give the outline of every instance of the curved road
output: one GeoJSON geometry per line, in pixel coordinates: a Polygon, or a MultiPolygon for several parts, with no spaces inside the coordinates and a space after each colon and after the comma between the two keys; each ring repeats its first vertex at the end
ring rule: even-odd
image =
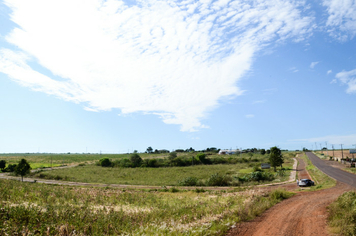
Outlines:
{"type": "Polygon", "coordinates": [[[310,152],[305,153],[315,166],[326,174],[335,179],[338,181],[342,182],[349,185],[353,187],[356,187],[356,175],[339,169],[329,166],[327,164],[314,154],[310,152]]]}

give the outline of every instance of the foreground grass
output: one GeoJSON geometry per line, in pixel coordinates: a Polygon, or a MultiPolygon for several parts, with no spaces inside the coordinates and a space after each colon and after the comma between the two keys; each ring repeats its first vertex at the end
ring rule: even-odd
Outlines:
{"type": "Polygon", "coordinates": [[[291,196],[291,194],[282,190],[276,190],[271,193],[253,190],[241,192],[205,191],[163,192],[157,191],[126,190],[95,188],[87,188],[63,186],[54,186],[6,180],[0,180],[0,235],[29,235],[33,234],[46,235],[161,235],[222,235],[235,223],[252,219],[280,201],[291,196]]]}
{"type": "Polygon", "coordinates": [[[350,191],[343,194],[334,202],[328,207],[329,212],[328,223],[331,228],[330,231],[335,234],[344,235],[356,235],[356,204],[355,206],[356,198],[356,192],[350,191]]]}
{"type": "Polygon", "coordinates": [[[305,161],[307,166],[306,168],[309,173],[311,177],[315,182],[316,186],[309,187],[311,191],[318,189],[324,189],[332,187],[336,185],[336,180],[335,180],[327,175],[325,174],[312,164],[312,163],[309,158],[305,155],[301,155],[301,158],[305,161]]]}

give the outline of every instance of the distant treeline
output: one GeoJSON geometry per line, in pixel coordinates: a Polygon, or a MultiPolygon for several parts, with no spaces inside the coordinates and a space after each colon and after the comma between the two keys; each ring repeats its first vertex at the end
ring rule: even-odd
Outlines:
{"type": "Polygon", "coordinates": [[[253,155],[248,158],[236,158],[236,156],[230,156],[226,157],[222,156],[213,156],[209,157],[204,153],[199,153],[194,156],[177,156],[177,152],[170,152],[168,158],[143,159],[136,153],[132,154],[129,158],[124,158],[117,160],[112,161],[107,157],[101,158],[97,164],[98,165],[104,167],[122,167],[126,168],[145,167],[157,168],[160,167],[185,166],[200,165],[223,164],[232,164],[252,162],[257,162],[261,161],[257,158],[253,158],[252,159],[253,155]]]}

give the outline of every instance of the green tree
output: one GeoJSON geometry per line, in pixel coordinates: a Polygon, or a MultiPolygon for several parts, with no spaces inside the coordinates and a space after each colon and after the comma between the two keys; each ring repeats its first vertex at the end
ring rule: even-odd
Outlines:
{"type": "Polygon", "coordinates": [[[100,166],[104,167],[108,167],[112,166],[112,163],[109,158],[105,157],[104,157],[99,160],[100,166]]]}
{"type": "Polygon", "coordinates": [[[265,155],[266,153],[265,149],[261,149],[260,151],[261,155],[265,155]]]}
{"type": "Polygon", "coordinates": [[[269,159],[271,166],[274,167],[274,171],[276,172],[276,167],[278,166],[282,166],[282,165],[284,162],[283,157],[281,153],[281,150],[277,147],[272,147],[270,150],[270,154],[269,159]]]}
{"type": "Polygon", "coordinates": [[[24,159],[21,159],[21,160],[18,165],[17,165],[15,169],[15,173],[16,175],[20,175],[22,179],[22,183],[23,181],[23,176],[24,176],[30,173],[31,168],[29,163],[24,159]]]}
{"type": "Polygon", "coordinates": [[[169,159],[171,160],[177,157],[177,153],[176,152],[172,152],[170,153],[169,154],[169,159]]]}
{"type": "Polygon", "coordinates": [[[4,160],[0,160],[0,168],[3,173],[4,171],[4,170],[6,166],[6,161],[4,160]]]}
{"type": "Polygon", "coordinates": [[[153,152],[153,148],[151,146],[146,149],[147,153],[152,153],[153,152]]]}
{"type": "Polygon", "coordinates": [[[130,160],[132,164],[133,167],[137,167],[141,166],[143,160],[142,159],[137,153],[135,153],[130,156],[130,160]]]}

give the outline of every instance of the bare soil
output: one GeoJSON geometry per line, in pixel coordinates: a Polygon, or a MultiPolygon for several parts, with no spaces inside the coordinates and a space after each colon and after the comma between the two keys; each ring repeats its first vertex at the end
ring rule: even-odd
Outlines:
{"type": "Polygon", "coordinates": [[[350,151],[348,150],[343,150],[343,153],[341,150],[337,150],[331,151],[333,150],[327,150],[329,151],[323,150],[325,151],[317,151],[317,153],[321,153],[325,155],[332,156],[333,156],[340,159],[343,157],[344,158],[348,158],[346,157],[352,158],[356,158],[356,154],[350,154],[350,151]]]}
{"type": "MultiPolygon", "coordinates": [[[[291,236],[298,235],[330,235],[327,230],[327,222],[326,222],[328,214],[327,210],[327,206],[343,193],[352,189],[351,186],[338,182],[336,186],[332,188],[313,192],[301,192],[290,198],[281,202],[268,210],[260,216],[251,221],[238,224],[228,234],[229,236],[236,235],[250,236],[281,235],[291,236]]],[[[298,168],[298,179],[310,178],[308,173],[305,169],[305,164],[303,160],[298,159],[299,163],[298,168]]],[[[294,189],[299,188],[295,182],[294,189]]],[[[289,186],[288,190],[292,190],[289,186]]]]}

